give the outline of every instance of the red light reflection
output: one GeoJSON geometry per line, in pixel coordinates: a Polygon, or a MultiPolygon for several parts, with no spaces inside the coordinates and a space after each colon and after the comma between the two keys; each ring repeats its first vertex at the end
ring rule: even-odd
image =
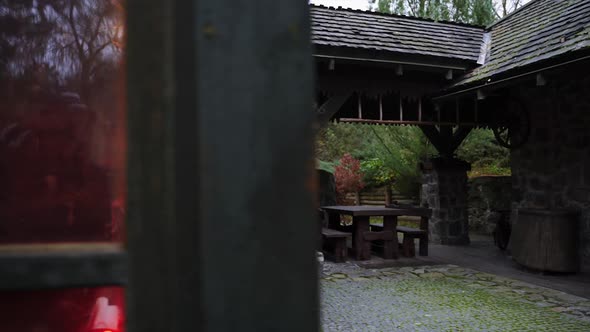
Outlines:
{"type": "Polygon", "coordinates": [[[124,290],[120,287],[102,287],[98,288],[86,288],[44,291],[18,292],[3,292],[0,298],[0,311],[2,318],[2,331],[36,331],[51,332],[55,331],[64,332],[124,332],[124,290]],[[107,311],[99,312],[97,302],[101,302],[103,307],[107,311]],[[96,325],[105,323],[110,325],[96,325]]]}

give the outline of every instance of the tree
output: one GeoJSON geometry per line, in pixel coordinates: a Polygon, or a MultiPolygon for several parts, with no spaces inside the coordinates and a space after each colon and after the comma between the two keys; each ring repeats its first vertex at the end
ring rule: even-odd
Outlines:
{"type": "Polygon", "coordinates": [[[489,175],[510,175],[510,151],[498,144],[491,130],[482,128],[472,129],[472,131],[457,150],[457,157],[468,162],[472,165],[472,170],[470,176],[489,175]]]}
{"type": "Polygon", "coordinates": [[[494,14],[495,14],[497,18],[501,18],[511,13],[520,7],[525,3],[529,1],[527,0],[497,0],[495,1],[494,10],[494,14]]]}
{"type": "Polygon", "coordinates": [[[0,0],[0,79],[2,79],[24,73],[25,69],[35,62],[40,63],[47,47],[47,43],[53,29],[54,25],[45,15],[41,15],[38,13],[44,13],[45,5],[40,1],[22,1],[0,0]]]}
{"type": "Polygon", "coordinates": [[[337,198],[339,202],[343,202],[346,194],[349,193],[356,193],[362,190],[365,185],[363,181],[363,174],[360,169],[360,161],[356,159],[347,153],[340,159],[340,163],[335,167],[334,178],[335,176],[337,198]]]}
{"type": "Polygon", "coordinates": [[[380,12],[413,16],[441,20],[482,25],[488,25],[492,23],[497,19],[506,15],[520,7],[525,0],[495,0],[495,4],[493,0],[369,0],[370,8],[380,12]]]}
{"type": "Polygon", "coordinates": [[[330,123],[318,136],[316,142],[316,156],[320,168],[331,170],[339,163],[339,157],[347,153],[360,160],[360,169],[363,174],[363,181],[366,186],[373,187],[391,186],[397,191],[408,196],[416,196],[421,176],[417,165],[422,159],[435,152],[418,127],[402,126],[376,126],[342,123],[330,123]]]}
{"type": "MultiPolygon", "coordinates": [[[[367,126],[370,130],[370,135],[367,135],[364,144],[360,157],[365,165],[374,158],[378,158],[382,167],[371,182],[378,182],[383,174],[388,175],[394,182],[389,184],[398,192],[404,195],[412,197],[417,197],[419,190],[419,184],[421,181],[421,174],[418,166],[420,161],[435,153],[433,148],[425,137],[421,132],[419,128],[410,126],[367,126]]],[[[369,175],[373,174],[368,170],[362,170],[369,175]]],[[[382,182],[381,185],[387,184],[382,182]]]]}
{"type": "Polygon", "coordinates": [[[316,157],[320,160],[330,162],[335,162],[342,156],[347,153],[351,153],[352,155],[356,156],[363,146],[363,142],[368,135],[370,135],[366,127],[348,123],[330,123],[318,132],[315,148],[316,152],[316,157]]]}
{"type": "Polygon", "coordinates": [[[120,61],[123,36],[123,28],[122,19],[123,9],[121,0],[26,0],[20,1],[0,0],[0,73],[3,79],[21,79],[32,68],[52,68],[54,72],[59,73],[61,84],[70,81],[72,86],[77,86],[82,97],[88,97],[92,82],[103,71],[112,71],[112,67],[120,61]]]}
{"type": "Polygon", "coordinates": [[[104,67],[117,62],[120,57],[122,34],[122,7],[118,1],[102,0],[95,1],[91,0],[81,0],[77,1],[70,1],[64,5],[51,5],[56,25],[55,30],[50,41],[49,52],[53,55],[53,59],[62,66],[71,70],[72,76],[84,97],[88,97],[91,82],[104,67]]]}

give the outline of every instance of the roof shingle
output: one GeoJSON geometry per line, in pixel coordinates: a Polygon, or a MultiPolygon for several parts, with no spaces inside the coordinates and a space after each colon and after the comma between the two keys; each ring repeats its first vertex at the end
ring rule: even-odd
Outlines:
{"type": "Polygon", "coordinates": [[[484,31],[482,27],[421,19],[396,15],[390,15],[344,9],[336,9],[311,5],[312,29],[312,40],[315,45],[324,45],[338,47],[347,47],[407,54],[414,54],[477,62],[484,31]]]}
{"type": "Polygon", "coordinates": [[[312,31],[312,41],[315,45],[373,50],[409,55],[420,55],[473,62],[474,69],[468,72],[454,83],[454,87],[477,83],[499,74],[505,74],[511,71],[577,51],[590,49],[590,0],[533,0],[515,12],[487,28],[476,26],[401,16],[345,9],[337,9],[311,5],[312,31]],[[484,45],[484,38],[488,43],[484,45]]]}
{"type": "Polygon", "coordinates": [[[491,35],[491,48],[485,64],[467,73],[455,86],[473,83],[496,75],[568,53],[590,47],[590,0],[533,0],[515,13],[496,23],[489,28],[491,35]]]}

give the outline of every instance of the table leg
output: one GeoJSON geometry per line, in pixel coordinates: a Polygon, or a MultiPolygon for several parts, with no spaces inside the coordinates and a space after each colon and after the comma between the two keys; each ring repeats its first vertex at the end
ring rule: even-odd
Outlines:
{"type": "Polygon", "coordinates": [[[369,216],[353,216],[354,234],[354,240],[353,247],[354,245],[355,255],[357,260],[366,260],[370,259],[370,246],[371,242],[364,239],[364,233],[369,231],[369,216]]]}
{"type": "Polygon", "coordinates": [[[397,216],[384,216],[383,231],[389,231],[393,232],[393,237],[391,241],[384,241],[384,259],[398,259],[399,255],[398,241],[396,227],[397,229],[397,216]]]}
{"type": "Polygon", "coordinates": [[[426,236],[420,238],[419,241],[419,255],[422,256],[428,256],[429,231],[429,218],[427,217],[421,217],[420,229],[427,231],[426,236]]]}

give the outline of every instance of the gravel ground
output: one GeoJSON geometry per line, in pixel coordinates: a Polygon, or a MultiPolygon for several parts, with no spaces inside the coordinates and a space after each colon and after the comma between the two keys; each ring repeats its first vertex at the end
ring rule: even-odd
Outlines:
{"type": "Polygon", "coordinates": [[[336,264],[325,261],[322,265],[321,281],[322,331],[517,331],[590,331],[590,300],[522,282],[452,265],[422,266],[378,269],[364,269],[352,263],[336,264]]]}

